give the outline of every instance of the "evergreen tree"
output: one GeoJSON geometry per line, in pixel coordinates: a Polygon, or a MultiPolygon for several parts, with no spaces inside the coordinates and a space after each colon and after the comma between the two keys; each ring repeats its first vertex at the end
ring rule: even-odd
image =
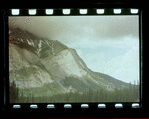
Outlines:
{"type": "Polygon", "coordinates": [[[24,102],[23,90],[22,88],[21,92],[20,101],[24,102]]]}
{"type": "Polygon", "coordinates": [[[93,91],[89,86],[89,91],[88,96],[89,102],[92,102],[93,100],[93,91]]]}
{"type": "Polygon", "coordinates": [[[19,99],[18,93],[19,91],[17,86],[16,88],[16,85],[14,81],[13,80],[12,85],[11,83],[9,89],[10,103],[14,103],[18,102],[18,97],[19,99]]]}
{"type": "Polygon", "coordinates": [[[136,84],[134,79],[133,92],[132,90],[133,95],[132,96],[134,102],[136,99],[135,97],[136,93],[136,84]]]}
{"type": "Polygon", "coordinates": [[[104,102],[104,93],[103,89],[100,89],[99,96],[100,96],[99,101],[104,102]]]}
{"type": "Polygon", "coordinates": [[[140,81],[138,81],[138,85],[137,92],[137,97],[140,98],[140,81]]]}
{"type": "Polygon", "coordinates": [[[129,100],[127,100],[131,102],[132,100],[132,86],[130,81],[129,86],[129,90],[128,94],[129,100]]]}
{"type": "Polygon", "coordinates": [[[35,100],[34,99],[34,95],[32,91],[31,94],[31,101],[33,104],[35,100]]]}
{"type": "Polygon", "coordinates": [[[121,85],[119,91],[119,95],[120,97],[119,98],[120,102],[124,102],[122,101],[123,99],[123,91],[121,85]]]}
{"type": "Polygon", "coordinates": [[[116,87],[113,93],[113,102],[118,102],[118,89],[116,87]]]}

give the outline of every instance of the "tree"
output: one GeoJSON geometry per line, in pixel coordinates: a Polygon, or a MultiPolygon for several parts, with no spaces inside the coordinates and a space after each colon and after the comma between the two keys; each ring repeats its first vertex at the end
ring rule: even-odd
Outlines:
{"type": "Polygon", "coordinates": [[[32,91],[31,92],[31,101],[33,104],[35,100],[34,99],[34,95],[32,91]]]}
{"type": "Polygon", "coordinates": [[[14,81],[13,79],[13,81],[9,88],[9,93],[10,99],[10,103],[14,103],[18,102],[18,97],[19,99],[18,92],[18,87],[16,87],[16,83],[14,81]]]}
{"type": "Polygon", "coordinates": [[[136,83],[134,79],[133,92],[132,90],[133,96],[132,94],[133,101],[137,100],[135,99],[136,91],[136,83]]]}
{"type": "Polygon", "coordinates": [[[89,92],[88,96],[89,102],[92,102],[93,100],[93,91],[89,86],[89,92]]]}
{"type": "Polygon", "coordinates": [[[113,95],[113,101],[116,102],[118,101],[118,95],[119,97],[118,92],[118,90],[115,86],[115,89],[112,95],[113,95]]]}
{"type": "Polygon", "coordinates": [[[132,86],[130,81],[129,86],[129,92],[128,93],[129,101],[132,101],[132,93],[133,95],[132,90],[133,92],[132,86]]]}
{"type": "Polygon", "coordinates": [[[100,97],[99,96],[99,101],[101,101],[101,103],[104,99],[104,94],[103,89],[100,89],[99,95],[100,97]]]}
{"type": "Polygon", "coordinates": [[[123,97],[123,91],[121,86],[120,84],[119,95],[119,101],[121,101],[122,103],[123,97]]]}
{"type": "Polygon", "coordinates": [[[140,84],[138,80],[137,79],[137,83],[135,95],[135,99],[138,100],[140,97],[140,84]]]}

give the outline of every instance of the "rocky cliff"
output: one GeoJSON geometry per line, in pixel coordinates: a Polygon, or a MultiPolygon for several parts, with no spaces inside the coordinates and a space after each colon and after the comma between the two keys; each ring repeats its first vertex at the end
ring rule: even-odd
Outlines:
{"type": "Polygon", "coordinates": [[[104,88],[108,90],[114,90],[115,87],[123,87],[128,86],[128,84],[113,78],[105,74],[94,72],[90,70],[82,59],[80,58],[75,49],[69,48],[65,45],[58,41],[54,41],[49,39],[41,38],[35,36],[27,31],[22,30],[18,28],[9,28],[9,79],[10,83],[14,80],[19,88],[23,88],[29,90],[34,90],[35,95],[55,93],[60,92],[58,93],[73,91],[77,90],[81,92],[88,89],[88,87],[90,87],[95,90],[99,89],[104,88]]]}

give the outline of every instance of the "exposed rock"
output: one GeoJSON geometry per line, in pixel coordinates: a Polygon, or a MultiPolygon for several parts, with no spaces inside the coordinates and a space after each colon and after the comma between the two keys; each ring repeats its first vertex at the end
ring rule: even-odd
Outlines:
{"type": "Polygon", "coordinates": [[[120,87],[120,85],[123,87],[128,85],[128,84],[113,78],[107,75],[91,71],[87,66],[84,61],[80,58],[75,49],[68,48],[67,46],[63,44],[58,41],[55,41],[48,39],[39,38],[28,32],[17,28],[16,29],[10,28],[11,30],[9,33],[9,38],[10,42],[9,49],[9,69],[10,83],[14,80],[19,88],[28,88],[26,89],[34,88],[38,88],[39,86],[39,90],[43,88],[45,89],[45,85],[47,86],[47,90],[44,92],[38,91],[35,93],[40,93],[42,94],[47,92],[47,94],[52,94],[52,92],[56,90],[57,92],[62,93],[72,91],[72,92],[77,91],[81,92],[82,91],[89,88],[90,87],[94,89],[95,90],[102,88],[104,88],[108,90],[112,90],[116,87],[120,87]],[[49,90],[49,88],[53,88],[53,87],[56,89],[49,90]]]}

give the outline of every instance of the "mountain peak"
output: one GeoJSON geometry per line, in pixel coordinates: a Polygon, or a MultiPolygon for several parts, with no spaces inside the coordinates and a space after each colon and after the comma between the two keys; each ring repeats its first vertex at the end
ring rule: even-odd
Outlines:
{"type": "Polygon", "coordinates": [[[20,88],[24,87],[29,89],[31,88],[40,87],[41,90],[37,92],[43,93],[43,89],[47,91],[49,87],[51,87],[56,88],[56,92],[53,93],[61,93],[66,91],[64,90],[70,91],[70,89],[76,90],[80,92],[87,89],[90,87],[95,90],[99,89],[100,88],[105,88],[108,90],[112,90],[116,87],[120,87],[121,85],[126,86],[128,86],[128,84],[120,81],[111,77],[107,75],[91,71],[77,53],[76,50],[68,47],[59,41],[57,40],[53,40],[44,38],[40,38],[27,31],[24,31],[19,28],[10,28],[9,31],[9,70],[10,82],[14,80],[18,84],[19,88],[20,88]],[[80,85],[82,86],[80,89],[80,85]]]}

